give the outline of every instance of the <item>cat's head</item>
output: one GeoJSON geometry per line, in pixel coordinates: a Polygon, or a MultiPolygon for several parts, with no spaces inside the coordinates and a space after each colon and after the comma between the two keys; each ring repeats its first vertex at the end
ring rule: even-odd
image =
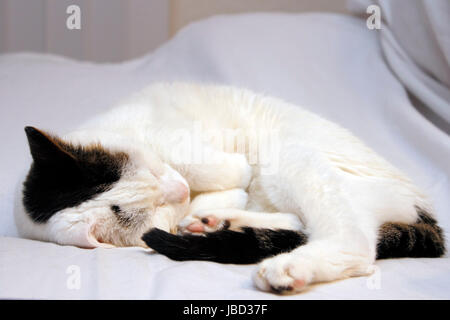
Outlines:
{"type": "Polygon", "coordinates": [[[187,183],[179,173],[163,162],[151,152],[130,146],[122,148],[112,148],[99,143],[81,144],[70,143],[60,138],[32,127],[25,128],[33,161],[25,181],[23,191],[23,202],[27,218],[18,227],[22,234],[35,239],[89,248],[115,246],[146,246],[141,239],[142,234],[154,226],[169,232],[175,232],[177,223],[186,214],[189,201],[189,189],[187,183]]]}

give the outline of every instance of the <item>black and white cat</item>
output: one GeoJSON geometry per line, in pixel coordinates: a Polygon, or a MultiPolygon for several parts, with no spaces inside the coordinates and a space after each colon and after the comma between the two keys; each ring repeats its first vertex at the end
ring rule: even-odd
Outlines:
{"type": "Polygon", "coordinates": [[[96,117],[75,131],[61,138],[31,127],[26,128],[33,163],[24,184],[23,201],[26,211],[18,219],[18,228],[25,237],[81,247],[148,246],[177,260],[198,259],[232,263],[254,263],[266,258],[258,266],[254,278],[257,287],[282,293],[297,292],[313,283],[369,274],[376,258],[395,257],[439,257],[445,253],[443,234],[432,216],[432,208],[427,199],[406,176],[368,148],[348,131],[318,116],[280,100],[232,87],[176,83],[152,85],[106,113],[96,117]]]}

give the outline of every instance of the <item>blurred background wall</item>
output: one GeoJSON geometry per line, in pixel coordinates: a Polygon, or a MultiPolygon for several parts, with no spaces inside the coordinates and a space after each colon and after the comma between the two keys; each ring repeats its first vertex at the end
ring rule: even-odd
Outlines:
{"type": "Polygon", "coordinates": [[[214,15],[249,12],[289,12],[294,13],[312,11],[347,13],[346,0],[0,0],[0,53],[29,51],[58,54],[81,60],[100,62],[116,62],[134,58],[153,50],[171,37],[181,28],[193,21],[214,15]],[[71,15],[65,12],[70,5],[78,5],[81,10],[81,29],[69,30],[66,26],[66,20],[71,15]]]}

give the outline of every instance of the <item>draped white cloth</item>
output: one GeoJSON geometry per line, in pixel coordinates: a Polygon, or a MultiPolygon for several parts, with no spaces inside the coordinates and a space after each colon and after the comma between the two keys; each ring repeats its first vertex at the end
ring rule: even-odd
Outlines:
{"type": "Polygon", "coordinates": [[[446,131],[450,133],[450,2],[446,0],[425,1],[421,0],[398,0],[394,1],[384,0],[373,1],[369,0],[350,0],[350,7],[356,14],[363,14],[368,6],[374,4],[380,6],[382,22],[382,30],[380,34],[381,47],[387,62],[393,71],[405,87],[427,107],[425,111],[431,118],[439,117],[438,122],[446,131]]]}

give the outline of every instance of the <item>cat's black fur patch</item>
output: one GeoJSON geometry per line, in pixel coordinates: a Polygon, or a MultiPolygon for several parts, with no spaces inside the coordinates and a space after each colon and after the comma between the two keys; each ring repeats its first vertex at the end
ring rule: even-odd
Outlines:
{"type": "Polygon", "coordinates": [[[53,214],[63,209],[76,206],[100,193],[110,189],[114,183],[120,179],[121,172],[128,159],[127,155],[119,152],[115,153],[108,152],[99,145],[94,145],[87,147],[73,145],[65,142],[58,138],[31,127],[26,127],[25,130],[28,140],[33,162],[24,183],[23,194],[23,203],[27,212],[34,221],[42,223],[47,221],[53,214]]]}
{"type": "Polygon", "coordinates": [[[162,254],[174,260],[180,261],[189,260],[201,260],[212,261],[221,263],[244,264],[249,264],[256,263],[265,258],[293,250],[295,248],[306,243],[306,237],[303,233],[289,230],[275,230],[263,229],[243,228],[242,232],[227,230],[223,230],[207,234],[203,236],[195,235],[174,235],[155,228],[143,235],[142,239],[149,247],[162,254]]]}
{"type": "MultiPolygon", "coordinates": [[[[204,236],[194,235],[174,235],[158,229],[152,229],[141,238],[151,248],[160,253],[165,255],[174,260],[182,261],[187,260],[205,260],[223,263],[246,264],[256,263],[268,257],[284,252],[288,252],[307,242],[307,236],[300,232],[285,230],[278,230],[243,228],[242,232],[224,230],[208,233],[204,236]]],[[[417,208],[418,216],[418,221],[414,224],[389,223],[383,224],[379,230],[379,239],[377,245],[377,259],[408,257],[441,257],[445,252],[445,242],[442,230],[434,218],[423,210],[417,208]]]]}
{"type": "Polygon", "coordinates": [[[116,214],[120,214],[121,212],[121,211],[120,207],[116,205],[112,205],[111,208],[112,211],[116,214]]]}

